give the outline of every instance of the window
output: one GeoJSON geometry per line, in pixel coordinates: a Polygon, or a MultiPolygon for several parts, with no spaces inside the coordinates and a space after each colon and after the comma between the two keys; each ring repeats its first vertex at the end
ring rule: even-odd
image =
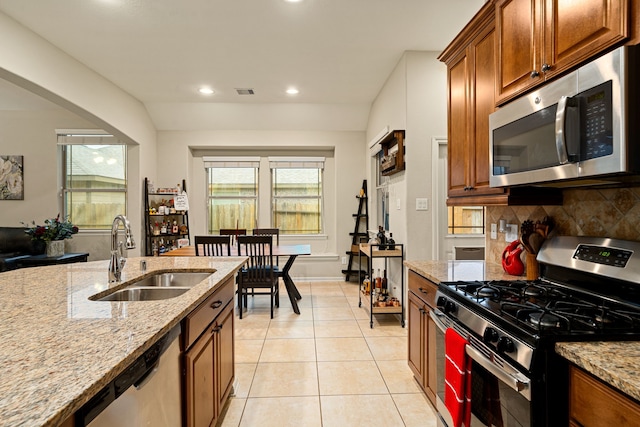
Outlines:
{"type": "Polygon", "coordinates": [[[272,226],[280,229],[280,234],[318,234],[322,232],[323,177],[324,158],[270,158],[270,166],[272,173],[272,226]]]}
{"type": "Polygon", "coordinates": [[[484,234],[485,214],[485,208],[481,206],[474,207],[464,206],[450,206],[448,209],[448,230],[449,234],[484,234]]]}
{"type": "MultiPolygon", "coordinates": [[[[384,154],[384,153],[381,149],[374,158],[377,175],[377,187],[376,185],[377,196],[378,218],[380,218],[383,226],[385,230],[389,230],[389,182],[389,177],[382,175],[381,166],[381,160],[384,154]]],[[[376,225],[375,229],[377,229],[376,225]]]]}
{"type": "Polygon", "coordinates": [[[250,230],[256,227],[257,219],[259,159],[253,158],[204,158],[207,170],[208,220],[208,234],[219,234],[220,229],[232,229],[237,228],[250,230]]]}
{"type": "Polygon", "coordinates": [[[126,214],[127,182],[126,171],[127,145],[117,144],[118,140],[112,136],[106,135],[58,135],[58,141],[62,151],[63,214],[82,230],[99,229],[110,229],[114,217],[119,214],[126,214]]]}

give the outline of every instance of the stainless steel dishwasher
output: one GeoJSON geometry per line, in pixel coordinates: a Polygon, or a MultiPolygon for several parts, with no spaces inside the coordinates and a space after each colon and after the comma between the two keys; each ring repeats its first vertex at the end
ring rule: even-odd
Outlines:
{"type": "Polygon", "coordinates": [[[181,426],[180,370],[179,365],[180,352],[179,345],[180,325],[178,325],[156,343],[115,379],[98,393],[75,414],[75,425],[92,427],[161,426],[181,426]]]}

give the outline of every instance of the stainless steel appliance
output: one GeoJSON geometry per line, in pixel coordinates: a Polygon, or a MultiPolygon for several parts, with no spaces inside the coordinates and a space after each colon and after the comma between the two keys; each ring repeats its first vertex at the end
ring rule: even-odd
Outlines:
{"type": "Polygon", "coordinates": [[[78,410],[75,415],[75,426],[100,427],[125,426],[180,426],[182,418],[181,405],[180,356],[179,338],[181,327],[177,325],[147,350],[119,375],[78,410]]]}
{"type": "Polygon", "coordinates": [[[634,47],[621,47],[542,87],[506,105],[490,115],[490,185],[494,187],[530,184],[543,184],[561,186],[606,183],[611,180],[637,180],[640,172],[640,149],[631,141],[637,134],[639,126],[637,118],[639,90],[637,81],[638,63],[638,49],[634,47]]]}
{"type": "Polygon", "coordinates": [[[469,341],[465,351],[472,360],[472,426],[499,425],[512,426],[566,426],[568,422],[568,362],[554,352],[555,342],[603,340],[640,340],[640,243],[602,238],[557,236],[545,242],[537,257],[540,263],[541,279],[533,281],[442,282],[436,295],[436,307],[430,315],[438,326],[436,343],[438,384],[437,409],[444,423],[451,427],[451,418],[444,404],[444,331],[451,326],[469,341]]]}

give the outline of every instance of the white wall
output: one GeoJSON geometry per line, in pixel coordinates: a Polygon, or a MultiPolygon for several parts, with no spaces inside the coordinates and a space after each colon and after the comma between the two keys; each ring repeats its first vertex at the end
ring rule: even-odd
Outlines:
{"type": "Polygon", "coordinates": [[[282,244],[310,243],[312,247],[312,257],[299,257],[292,270],[292,276],[320,279],[343,279],[341,259],[352,243],[349,233],[353,232],[354,220],[351,215],[357,211],[357,201],[355,197],[365,176],[365,160],[362,155],[362,148],[365,139],[364,132],[288,131],[160,131],[158,135],[158,173],[157,186],[173,185],[186,178],[190,207],[189,218],[191,235],[206,234],[206,176],[202,161],[202,156],[239,154],[254,155],[269,153],[280,156],[293,155],[302,155],[319,151],[333,151],[334,157],[327,160],[324,176],[325,182],[325,234],[320,237],[306,237],[280,236],[282,244]]]}
{"type": "MultiPolygon", "coordinates": [[[[45,40],[0,12],[0,40],[11,41],[0,44],[0,77],[47,99],[84,119],[83,127],[102,129],[112,133],[133,146],[129,151],[129,163],[128,176],[130,184],[128,196],[128,214],[134,228],[134,237],[139,240],[143,222],[142,211],[142,176],[155,176],[155,142],[156,135],[154,126],[142,103],[112,83],[45,40]]],[[[53,189],[45,204],[39,197],[31,197],[40,193],[27,192],[24,201],[15,202],[16,211],[33,212],[33,215],[48,215],[51,210],[57,211],[61,208],[48,199],[58,192],[53,189]]],[[[33,169],[25,166],[25,178],[31,182],[41,182],[48,188],[57,181],[57,172],[42,164],[34,162],[38,157],[26,154],[25,164],[38,165],[33,169]],[[28,174],[33,172],[37,181],[32,181],[28,174]]],[[[66,126],[54,116],[52,121],[46,121],[51,127],[51,132],[55,138],[54,129],[75,126],[66,126]]],[[[34,145],[48,153],[56,147],[44,140],[39,143],[34,141],[34,145]]],[[[81,249],[98,254],[94,249],[102,244],[96,241],[81,249]]],[[[55,151],[49,162],[55,165],[55,151]]],[[[130,254],[137,255],[140,250],[132,250],[130,254]]],[[[23,154],[13,149],[14,154],[23,154]]],[[[33,153],[39,153],[36,147],[33,153]]]]}
{"type": "MultiPolygon", "coordinates": [[[[446,200],[435,200],[432,179],[433,149],[432,137],[446,137],[447,129],[446,104],[446,66],[437,60],[438,52],[419,52],[411,51],[405,53],[401,59],[373,104],[366,135],[369,141],[387,125],[391,129],[405,129],[405,154],[406,170],[390,177],[390,228],[394,235],[395,240],[406,244],[406,259],[434,259],[438,255],[433,253],[432,242],[434,231],[434,206],[446,200]],[[415,198],[429,198],[429,211],[415,211],[415,198]],[[399,199],[400,209],[395,208],[399,199]]],[[[375,150],[368,150],[368,154],[379,149],[375,146],[375,150]]]]}

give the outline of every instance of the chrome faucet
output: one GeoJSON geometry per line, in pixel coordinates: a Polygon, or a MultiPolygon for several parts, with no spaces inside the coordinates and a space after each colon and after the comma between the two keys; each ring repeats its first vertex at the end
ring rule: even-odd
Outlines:
{"type": "Polygon", "coordinates": [[[136,247],[131,231],[130,223],[124,215],[117,215],[113,221],[111,232],[111,254],[108,272],[109,272],[109,282],[119,282],[121,279],[121,272],[126,262],[126,258],[124,256],[124,248],[128,249],[132,249],[136,247]],[[119,222],[121,222],[125,229],[125,239],[126,243],[118,242],[118,234],[119,222]]]}

